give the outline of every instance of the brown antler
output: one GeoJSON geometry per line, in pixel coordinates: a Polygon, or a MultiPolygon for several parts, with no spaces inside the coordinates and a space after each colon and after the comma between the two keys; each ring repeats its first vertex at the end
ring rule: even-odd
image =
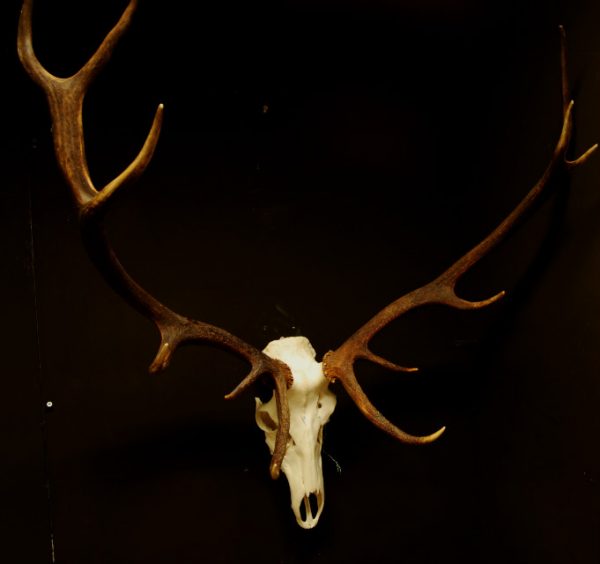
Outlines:
{"type": "Polygon", "coordinates": [[[75,74],[67,78],[56,77],[43,68],[33,51],[31,35],[32,0],[25,0],[19,21],[18,40],[18,51],[21,62],[31,77],[46,93],[51,113],[54,145],[59,166],[70,188],[77,207],[83,240],[90,257],[110,285],[130,304],[155,323],[162,337],[157,355],[149,368],[152,373],[165,369],[179,346],[188,343],[211,343],[238,354],[252,365],[250,372],[235,389],[225,397],[229,399],[237,396],[263,375],[269,375],[274,381],[279,421],[278,432],[270,466],[271,476],[277,479],[289,437],[289,409],[287,399],[287,388],[292,382],[292,375],[287,365],[270,357],[221,328],[179,315],[158,301],[129,276],[110,247],[103,226],[103,218],[117,191],[138,178],[149,164],[158,141],[162,121],[163,105],[158,106],[150,131],[139,154],[125,170],[100,190],[95,188],[89,174],[85,153],[82,114],[83,99],[90,84],[110,57],[114,46],[130,24],[138,0],[131,0],[117,23],[88,62],[75,74]]]}
{"type": "Polygon", "coordinates": [[[369,348],[369,342],[382,328],[408,311],[429,304],[440,304],[459,309],[478,309],[488,306],[503,297],[506,292],[501,292],[484,301],[472,301],[461,298],[455,292],[456,284],[461,277],[493,248],[501,242],[539,198],[557,170],[569,170],[583,163],[597,149],[596,144],[575,160],[568,160],[566,156],[572,131],[572,119],[573,101],[569,101],[569,90],[567,74],[565,31],[561,25],[561,64],[563,111],[563,124],[561,134],[549,164],[538,182],[525,197],[494,231],[432,282],[401,297],[384,308],[357,331],[335,351],[328,351],[323,360],[325,375],[333,381],[340,380],[346,390],[363,414],[374,424],[402,442],[420,444],[434,441],[445,431],[444,427],[430,435],[417,437],[404,432],[395,426],[374,407],[358,383],[354,370],[355,359],[365,359],[394,371],[415,372],[418,368],[406,368],[393,363],[373,353],[369,348]]]}

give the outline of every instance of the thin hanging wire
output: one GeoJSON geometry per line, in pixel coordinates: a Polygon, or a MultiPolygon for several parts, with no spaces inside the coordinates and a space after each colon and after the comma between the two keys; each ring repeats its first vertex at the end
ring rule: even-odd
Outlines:
{"type": "Polygon", "coordinates": [[[51,562],[56,564],[53,512],[53,499],[49,465],[49,454],[47,416],[47,410],[52,404],[45,399],[43,380],[43,365],[42,360],[39,315],[39,306],[37,286],[37,279],[35,245],[35,234],[33,220],[33,199],[31,181],[27,189],[28,199],[29,252],[31,271],[31,284],[33,295],[36,356],[37,356],[36,381],[41,409],[40,426],[42,446],[42,469],[44,474],[47,497],[47,510],[49,529],[49,539],[51,562]]]}

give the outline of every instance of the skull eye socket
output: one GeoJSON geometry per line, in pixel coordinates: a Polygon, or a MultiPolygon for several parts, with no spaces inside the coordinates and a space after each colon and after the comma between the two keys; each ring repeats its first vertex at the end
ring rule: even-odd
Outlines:
{"type": "Polygon", "coordinates": [[[258,418],[260,419],[259,424],[262,423],[263,426],[271,431],[275,431],[278,427],[277,424],[273,419],[268,412],[264,411],[258,412],[258,418]]]}

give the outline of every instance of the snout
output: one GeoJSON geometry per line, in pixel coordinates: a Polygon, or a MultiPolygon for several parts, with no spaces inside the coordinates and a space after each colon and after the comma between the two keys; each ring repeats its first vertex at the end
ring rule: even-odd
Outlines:
{"type": "Polygon", "coordinates": [[[317,491],[304,495],[300,502],[299,506],[294,508],[298,524],[305,529],[310,529],[316,526],[320,517],[324,504],[324,496],[322,491],[317,490],[317,491]]]}

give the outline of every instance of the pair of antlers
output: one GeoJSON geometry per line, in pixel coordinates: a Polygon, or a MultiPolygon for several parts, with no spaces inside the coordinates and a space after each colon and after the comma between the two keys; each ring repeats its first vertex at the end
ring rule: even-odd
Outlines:
{"type": "MultiPolygon", "coordinates": [[[[31,27],[32,0],[25,0],[20,17],[18,35],[18,51],[21,62],[31,77],[45,92],[49,103],[55,151],[59,166],[70,188],[77,208],[82,236],[88,254],[110,286],[138,311],[155,323],[161,338],[159,349],[150,367],[152,373],[166,369],[179,346],[192,343],[211,343],[238,354],[250,364],[250,371],[235,389],[225,397],[234,398],[251,386],[259,377],[268,375],[274,382],[279,422],[275,446],[270,465],[271,477],[278,478],[289,437],[289,410],[286,391],[293,381],[291,372],[287,365],[270,357],[222,328],[180,315],[164,305],[133,280],[118,260],[107,239],[103,225],[103,218],[118,191],[141,176],[150,162],[158,141],[163,115],[163,105],[159,105],[145,143],[137,156],[126,169],[100,190],[95,187],[90,177],[85,153],[82,114],[83,99],[92,81],[108,61],[117,42],[129,26],[138,1],[131,0],[119,20],[89,60],[78,72],[67,78],[59,78],[49,73],[40,63],[33,50],[31,27]]],[[[565,35],[561,26],[561,59],[563,114],[562,130],[551,159],[541,178],[524,198],[493,232],[433,281],[399,298],[380,311],[337,349],[326,353],[323,360],[324,374],[332,381],[339,380],[360,410],[373,424],[404,443],[421,444],[433,441],[443,433],[445,427],[428,436],[413,436],[401,430],[384,417],[372,404],[358,383],[354,371],[354,364],[357,359],[365,359],[390,370],[412,372],[418,369],[399,366],[373,353],[369,348],[370,341],[382,328],[408,311],[429,304],[440,304],[458,309],[471,310],[483,308],[499,300],[504,291],[482,301],[469,301],[456,294],[455,287],[461,276],[504,239],[540,196],[557,170],[569,170],[583,163],[598,146],[593,146],[575,160],[568,160],[566,156],[571,136],[573,103],[569,98],[567,74],[565,35]]]]}

